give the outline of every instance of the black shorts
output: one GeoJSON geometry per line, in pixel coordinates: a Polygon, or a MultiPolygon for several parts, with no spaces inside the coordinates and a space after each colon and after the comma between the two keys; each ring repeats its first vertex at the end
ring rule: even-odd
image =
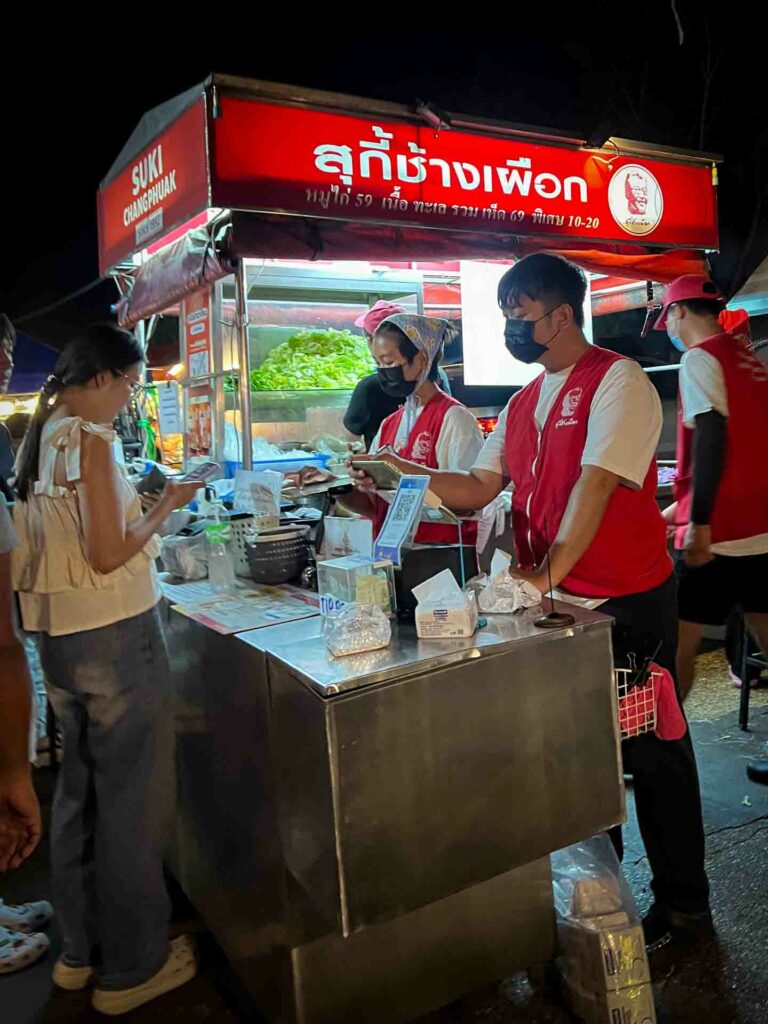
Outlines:
{"type": "Polygon", "coordinates": [[[730,556],[716,555],[712,561],[701,567],[689,568],[683,562],[682,553],[677,552],[676,567],[679,583],[679,618],[684,621],[705,625],[719,626],[724,624],[732,611],[738,607],[745,613],[768,614],[768,553],[750,556],[730,556]]]}

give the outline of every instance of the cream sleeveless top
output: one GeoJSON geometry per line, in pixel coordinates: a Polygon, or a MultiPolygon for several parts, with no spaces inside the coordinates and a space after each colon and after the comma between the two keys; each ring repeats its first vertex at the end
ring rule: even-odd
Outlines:
{"type": "MultiPolygon", "coordinates": [[[[12,557],[14,589],[18,590],[23,624],[25,630],[59,636],[99,628],[138,615],[154,607],[160,597],[154,562],[160,551],[158,538],[154,538],[124,565],[107,575],[96,572],[88,562],[78,497],[75,489],[55,484],[56,459],[63,453],[66,481],[76,483],[80,478],[80,446],[83,431],[95,435],[111,446],[117,436],[112,429],[73,416],[46,423],[42,434],[39,461],[39,478],[26,502],[16,501],[13,515],[20,542],[12,557]]],[[[122,467],[118,467],[121,477],[126,524],[134,523],[142,514],[139,498],[122,467]]]]}

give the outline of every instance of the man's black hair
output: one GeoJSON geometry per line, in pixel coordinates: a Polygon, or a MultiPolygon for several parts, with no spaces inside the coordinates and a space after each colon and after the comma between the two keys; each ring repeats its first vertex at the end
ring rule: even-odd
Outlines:
{"type": "Polygon", "coordinates": [[[582,328],[584,324],[584,304],[587,292],[587,281],[584,273],[580,268],[559,256],[539,253],[524,258],[503,275],[498,286],[498,303],[501,308],[518,305],[520,297],[524,296],[533,301],[540,301],[552,310],[563,303],[569,305],[573,312],[575,323],[582,328]]]}
{"type": "Polygon", "coordinates": [[[721,300],[698,298],[684,300],[674,303],[674,305],[679,305],[684,307],[694,314],[702,316],[711,316],[718,317],[725,307],[724,303],[721,300]]]}

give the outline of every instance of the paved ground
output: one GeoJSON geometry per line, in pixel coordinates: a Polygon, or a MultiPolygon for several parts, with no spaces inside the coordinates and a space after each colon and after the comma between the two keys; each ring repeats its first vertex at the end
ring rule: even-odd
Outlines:
{"type": "MultiPolygon", "coordinates": [[[[738,694],[725,686],[722,661],[706,662],[707,678],[688,708],[700,764],[708,841],[708,859],[718,940],[685,953],[663,951],[651,962],[660,1024],[765,1024],[768,1018],[768,789],[748,783],[744,769],[749,758],[761,754],[768,735],[768,709],[758,700],[753,712],[751,734],[739,732],[734,711],[720,713],[736,705],[738,694]]],[[[127,1023],[231,1024],[262,1020],[238,995],[237,983],[220,953],[180,902],[176,925],[179,930],[199,929],[204,968],[200,976],[182,990],[124,1018],[127,1023]]],[[[419,1024],[565,1024],[572,1019],[562,1008],[543,967],[509,979],[419,1020],[419,1024]]],[[[91,1010],[86,995],[51,991],[49,960],[22,973],[0,979],[0,1024],[93,1024],[105,1020],[91,1010]]],[[[47,850],[42,849],[25,868],[0,882],[0,893],[8,902],[48,897],[47,850]]],[[[647,867],[635,826],[629,823],[625,869],[642,911],[649,902],[647,867]]],[[[39,774],[44,804],[50,805],[51,773],[39,774]]],[[[55,953],[57,937],[52,933],[55,953]]]]}

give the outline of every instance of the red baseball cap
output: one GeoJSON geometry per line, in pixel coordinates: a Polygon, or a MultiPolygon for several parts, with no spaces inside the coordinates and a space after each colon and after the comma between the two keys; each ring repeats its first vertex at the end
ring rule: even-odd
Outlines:
{"type": "Polygon", "coordinates": [[[690,274],[679,277],[670,284],[666,291],[661,312],[654,324],[654,330],[662,330],[666,328],[667,315],[670,307],[677,302],[696,299],[705,299],[725,303],[725,297],[715,283],[705,275],[690,274]]]}
{"type": "Polygon", "coordinates": [[[356,327],[360,327],[369,335],[373,336],[382,322],[389,317],[398,314],[403,314],[407,312],[405,308],[399,305],[383,300],[379,300],[365,313],[356,319],[354,323],[356,327]]]}

